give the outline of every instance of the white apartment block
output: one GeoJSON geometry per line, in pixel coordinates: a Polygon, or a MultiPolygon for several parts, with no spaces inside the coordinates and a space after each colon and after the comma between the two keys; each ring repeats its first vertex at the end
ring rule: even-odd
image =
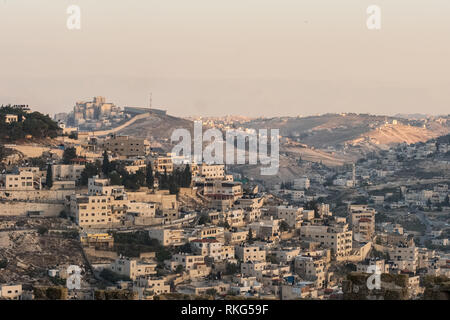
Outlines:
{"type": "Polygon", "coordinates": [[[225,234],[225,243],[233,245],[237,244],[241,244],[247,241],[248,236],[249,232],[248,230],[243,230],[241,231],[234,231],[236,232],[226,231],[225,234]]]}
{"type": "Polygon", "coordinates": [[[77,224],[81,227],[90,229],[101,228],[122,223],[125,219],[128,200],[124,200],[116,199],[112,196],[100,195],[71,195],[70,200],[70,212],[74,217],[77,224]]]}
{"type": "Polygon", "coordinates": [[[201,255],[192,255],[190,254],[180,253],[178,254],[174,254],[171,259],[168,263],[169,267],[172,271],[176,270],[177,266],[181,265],[182,266],[184,270],[188,271],[196,269],[199,265],[204,265],[205,263],[204,259],[205,257],[201,255]]]}
{"type": "Polygon", "coordinates": [[[0,175],[0,180],[2,181],[3,187],[6,191],[31,191],[36,189],[40,189],[41,187],[40,181],[35,181],[34,177],[34,173],[29,171],[23,171],[16,174],[6,174],[0,175]]]}
{"type": "Polygon", "coordinates": [[[415,272],[418,266],[419,262],[419,249],[414,246],[406,247],[408,246],[403,246],[399,247],[396,247],[390,250],[389,255],[390,253],[390,257],[394,262],[394,268],[400,270],[407,270],[413,272],[415,272]]]}
{"type": "Polygon", "coordinates": [[[373,236],[375,232],[375,217],[376,213],[375,209],[371,208],[366,205],[349,205],[349,213],[351,220],[352,228],[355,241],[367,242],[371,241],[373,236]]]}
{"type": "Polygon", "coordinates": [[[166,246],[179,246],[184,244],[185,242],[184,230],[182,229],[173,229],[155,228],[151,228],[149,231],[149,237],[153,239],[157,239],[161,245],[166,246]]]}
{"type": "Polygon", "coordinates": [[[52,171],[52,175],[53,181],[63,181],[72,180],[76,181],[80,179],[81,175],[81,174],[85,168],[85,166],[83,165],[71,164],[72,165],[62,164],[51,165],[52,171]]]}
{"type": "Polygon", "coordinates": [[[165,280],[163,279],[156,279],[140,278],[139,280],[138,278],[138,283],[139,287],[143,287],[147,290],[152,291],[154,295],[160,295],[166,293],[170,293],[170,285],[166,284],[165,280]]]}
{"type": "Polygon", "coordinates": [[[277,218],[280,219],[284,220],[290,227],[295,228],[299,227],[301,225],[303,217],[303,208],[301,208],[290,206],[278,206],[276,210],[277,212],[277,218]]]}
{"type": "Polygon", "coordinates": [[[156,274],[156,269],[157,263],[141,263],[134,259],[119,257],[109,266],[110,270],[116,273],[127,277],[132,280],[136,280],[138,278],[151,276],[156,274]]]}
{"type": "Polygon", "coordinates": [[[314,281],[317,288],[324,288],[326,280],[326,275],[325,271],[326,263],[325,259],[321,258],[317,258],[301,256],[296,256],[294,264],[295,270],[304,280],[314,281]]]}
{"type": "Polygon", "coordinates": [[[156,204],[154,203],[134,202],[128,202],[127,207],[127,212],[128,214],[132,214],[136,216],[143,217],[154,218],[156,215],[156,204]]]}
{"type": "Polygon", "coordinates": [[[207,239],[196,239],[190,242],[193,252],[201,255],[210,257],[214,259],[214,261],[217,261],[222,260],[222,250],[223,244],[215,239],[211,239],[205,238],[207,239]]]}
{"type": "Polygon", "coordinates": [[[244,262],[254,262],[258,261],[258,262],[267,260],[266,259],[266,251],[256,246],[236,246],[235,249],[235,253],[238,259],[239,259],[244,262]]]}
{"type": "Polygon", "coordinates": [[[89,195],[108,195],[116,197],[120,197],[125,196],[125,190],[124,186],[111,185],[109,179],[101,179],[97,176],[88,179],[88,191],[89,195]]]}
{"type": "Polygon", "coordinates": [[[323,247],[332,249],[332,254],[336,257],[345,257],[351,254],[352,248],[352,231],[347,231],[347,225],[332,227],[333,226],[312,225],[307,226],[302,226],[300,229],[300,235],[303,240],[309,240],[320,243],[323,247]]]}

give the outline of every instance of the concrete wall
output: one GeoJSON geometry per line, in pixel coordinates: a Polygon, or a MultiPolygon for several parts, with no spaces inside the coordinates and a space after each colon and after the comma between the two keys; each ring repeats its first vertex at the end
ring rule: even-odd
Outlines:
{"type": "Polygon", "coordinates": [[[62,204],[41,203],[23,202],[0,202],[0,216],[25,216],[29,212],[34,212],[39,211],[43,212],[43,216],[59,216],[60,212],[64,210],[64,205],[62,204]]]}
{"type": "Polygon", "coordinates": [[[88,132],[89,136],[98,136],[96,137],[106,136],[111,134],[116,133],[124,129],[132,124],[137,121],[143,119],[145,119],[151,116],[150,113],[145,113],[136,116],[119,126],[109,130],[97,131],[92,132],[88,132]]]}
{"type": "Polygon", "coordinates": [[[30,201],[40,201],[57,202],[64,203],[66,196],[70,195],[75,194],[75,190],[44,190],[22,191],[5,191],[3,188],[0,192],[0,199],[7,200],[30,201]]]}

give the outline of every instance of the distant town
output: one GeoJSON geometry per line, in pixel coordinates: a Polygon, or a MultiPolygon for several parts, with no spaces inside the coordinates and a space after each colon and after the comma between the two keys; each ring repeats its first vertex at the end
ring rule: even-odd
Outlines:
{"type": "Polygon", "coordinates": [[[251,118],[236,116],[179,118],[169,115],[165,108],[117,106],[103,97],[94,97],[91,101],[75,102],[72,112],[43,115],[28,105],[1,105],[0,110],[0,299],[29,300],[172,300],[218,299],[235,300],[255,299],[270,300],[437,300],[449,298],[450,278],[450,115],[421,117],[404,115],[384,116],[348,113],[276,118],[251,118]],[[202,120],[205,127],[219,130],[236,129],[246,133],[263,128],[280,128],[280,169],[276,176],[261,176],[258,165],[242,164],[229,165],[188,160],[172,153],[171,132],[180,127],[192,130],[194,120],[202,120]]]}

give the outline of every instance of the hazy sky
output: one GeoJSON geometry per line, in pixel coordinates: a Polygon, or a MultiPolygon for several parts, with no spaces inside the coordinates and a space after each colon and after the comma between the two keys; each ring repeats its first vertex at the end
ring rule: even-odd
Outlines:
{"type": "Polygon", "coordinates": [[[76,101],[87,100],[100,94],[120,106],[147,106],[149,93],[153,91],[153,106],[164,106],[174,116],[235,114],[255,116],[302,115],[331,112],[353,112],[386,114],[405,113],[450,113],[450,0],[158,0],[0,0],[0,103],[30,104],[41,112],[51,113],[69,111],[76,101]],[[69,31],[66,26],[67,8],[71,3],[81,6],[81,31],[69,31]],[[378,31],[368,30],[366,9],[373,3],[382,8],[382,28],[378,31]]]}

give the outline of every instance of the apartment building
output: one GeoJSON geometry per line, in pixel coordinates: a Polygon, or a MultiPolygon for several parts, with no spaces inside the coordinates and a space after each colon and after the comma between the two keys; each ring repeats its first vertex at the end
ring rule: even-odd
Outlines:
{"type": "Polygon", "coordinates": [[[357,269],[357,272],[366,273],[373,273],[373,269],[371,272],[368,268],[375,266],[376,270],[379,270],[379,272],[384,273],[389,273],[389,264],[385,263],[385,260],[381,259],[367,259],[361,262],[360,262],[356,265],[357,269]]]}
{"type": "Polygon", "coordinates": [[[308,226],[302,226],[300,229],[300,237],[304,240],[308,240],[320,243],[323,247],[332,249],[332,254],[336,257],[344,257],[350,255],[352,250],[352,231],[347,230],[348,225],[334,226],[310,225],[308,226]]]}
{"type": "Polygon", "coordinates": [[[155,295],[160,295],[166,293],[170,293],[170,285],[165,283],[167,282],[163,279],[157,279],[143,278],[139,278],[137,282],[138,286],[147,290],[145,291],[149,291],[155,295]]]}
{"type": "Polygon", "coordinates": [[[224,237],[224,228],[222,227],[211,225],[201,225],[203,226],[198,226],[191,232],[191,236],[197,238],[202,239],[209,238],[213,238],[220,241],[223,241],[224,237]]]}
{"type": "Polygon", "coordinates": [[[290,206],[278,206],[276,209],[277,218],[280,219],[284,220],[291,228],[299,228],[303,220],[303,208],[296,207],[290,206]]]}
{"type": "Polygon", "coordinates": [[[76,181],[80,179],[81,175],[81,174],[85,168],[85,166],[83,165],[71,164],[70,165],[66,164],[56,164],[51,166],[52,171],[52,175],[53,181],[66,181],[71,180],[76,181]]]}
{"type": "Polygon", "coordinates": [[[219,180],[224,180],[225,176],[225,166],[223,165],[218,165],[202,164],[200,165],[199,166],[199,173],[198,171],[199,176],[204,178],[206,181],[219,180]]]}
{"type": "Polygon", "coordinates": [[[12,174],[4,174],[0,175],[1,184],[6,191],[31,191],[37,189],[41,189],[41,185],[40,181],[35,181],[34,173],[29,171],[22,171],[16,174],[10,173],[12,174]]]}
{"type": "Polygon", "coordinates": [[[259,277],[267,266],[269,265],[269,263],[265,261],[251,261],[247,262],[242,262],[241,265],[241,273],[243,277],[259,277]]]}
{"type": "Polygon", "coordinates": [[[211,223],[215,224],[226,223],[231,227],[241,227],[245,225],[245,220],[244,222],[245,215],[243,210],[241,209],[237,209],[235,210],[231,210],[219,212],[211,212],[208,214],[211,221],[211,223]]]}
{"type": "Polygon", "coordinates": [[[248,236],[249,232],[248,230],[244,230],[238,231],[240,230],[236,231],[226,231],[225,234],[225,243],[233,245],[237,244],[241,244],[247,241],[248,236]]]}
{"type": "Polygon", "coordinates": [[[124,186],[112,185],[110,183],[109,179],[102,179],[97,176],[88,179],[88,191],[90,195],[110,195],[116,197],[125,196],[125,190],[124,186]]]}
{"type": "Polygon", "coordinates": [[[130,157],[145,156],[149,153],[150,145],[148,141],[144,139],[140,139],[134,138],[127,136],[119,136],[113,135],[105,140],[102,145],[103,149],[117,154],[124,157],[130,157]]]}
{"type": "Polygon", "coordinates": [[[9,300],[17,300],[21,299],[22,293],[23,292],[21,284],[15,285],[1,284],[0,287],[0,299],[9,300]]]}
{"type": "Polygon", "coordinates": [[[140,217],[153,218],[156,216],[156,204],[154,203],[134,202],[129,201],[127,205],[127,213],[136,216],[140,217]]]}
{"type": "Polygon", "coordinates": [[[138,278],[151,276],[156,274],[156,269],[157,263],[143,263],[136,260],[124,257],[119,257],[109,266],[110,270],[116,273],[127,277],[132,280],[136,280],[138,278]]]}
{"type": "Polygon", "coordinates": [[[414,246],[399,246],[390,250],[389,254],[391,259],[394,263],[393,268],[400,270],[407,270],[411,272],[415,272],[418,266],[419,260],[419,249],[414,246]]]}
{"type": "Polygon", "coordinates": [[[176,270],[177,266],[182,265],[183,269],[187,271],[196,269],[198,265],[204,265],[205,263],[204,256],[202,255],[195,255],[183,253],[179,253],[173,255],[171,260],[165,263],[169,265],[168,266],[172,271],[176,270]]]}
{"type": "Polygon", "coordinates": [[[326,274],[325,269],[327,264],[325,259],[321,258],[302,256],[297,256],[294,261],[294,266],[295,270],[299,275],[302,279],[315,282],[316,288],[324,288],[326,281],[326,274]]]}
{"type": "Polygon", "coordinates": [[[12,114],[9,114],[5,115],[5,123],[10,124],[16,122],[18,122],[18,115],[12,114]]]}
{"type": "Polygon", "coordinates": [[[196,239],[190,242],[191,247],[194,253],[213,258],[216,261],[222,260],[222,248],[223,244],[215,239],[206,238],[204,239],[196,239]]]}
{"type": "Polygon", "coordinates": [[[179,246],[184,244],[185,242],[184,230],[182,229],[173,229],[155,228],[151,228],[149,231],[149,237],[153,239],[157,239],[161,245],[166,246],[179,246]]]}
{"type": "Polygon", "coordinates": [[[203,192],[205,196],[212,199],[223,200],[230,200],[235,201],[242,197],[243,193],[242,184],[238,182],[233,182],[215,181],[213,182],[208,182],[203,184],[204,190],[203,192]]]}
{"type": "Polygon", "coordinates": [[[154,159],[153,162],[153,169],[154,171],[160,173],[158,174],[163,174],[167,171],[167,174],[171,174],[174,170],[174,166],[172,156],[168,155],[166,156],[160,156],[154,159]]]}
{"type": "Polygon", "coordinates": [[[265,261],[266,259],[266,251],[257,246],[244,246],[240,245],[242,246],[236,246],[235,249],[235,253],[237,258],[244,262],[248,262],[265,261]]]}
{"type": "Polygon", "coordinates": [[[354,238],[354,240],[363,242],[367,242],[371,241],[375,232],[375,216],[376,212],[374,208],[370,208],[366,205],[349,205],[349,212],[354,238]]]}
{"type": "Polygon", "coordinates": [[[305,177],[300,177],[302,178],[294,179],[294,184],[293,186],[295,190],[304,190],[309,189],[310,185],[310,181],[309,178],[305,177]]]}
{"type": "Polygon", "coordinates": [[[322,203],[318,205],[318,214],[321,218],[329,216],[332,216],[332,211],[331,213],[329,204],[326,204],[322,203]]]}
{"type": "Polygon", "coordinates": [[[75,218],[75,222],[81,227],[90,229],[103,228],[108,226],[121,224],[125,219],[128,200],[116,199],[112,196],[100,195],[70,195],[70,209],[71,215],[75,218]]]}
{"type": "Polygon", "coordinates": [[[275,255],[278,261],[282,262],[283,263],[289,263],[293,261],[300,253],[300,248],[282,248],[284,249],[277,250],[275,251],[275,255]]]}
{"type": "Polygon", "coordinates": [[[249,229],[251,229],[254,237],[261,239],[269,240],[273,240],[278,238],[280,234],[280,229],[279,225],[281,221],[282,220],[276,219],[265,219],[267,220],[262,220],[248,224],[249,229]]]}

